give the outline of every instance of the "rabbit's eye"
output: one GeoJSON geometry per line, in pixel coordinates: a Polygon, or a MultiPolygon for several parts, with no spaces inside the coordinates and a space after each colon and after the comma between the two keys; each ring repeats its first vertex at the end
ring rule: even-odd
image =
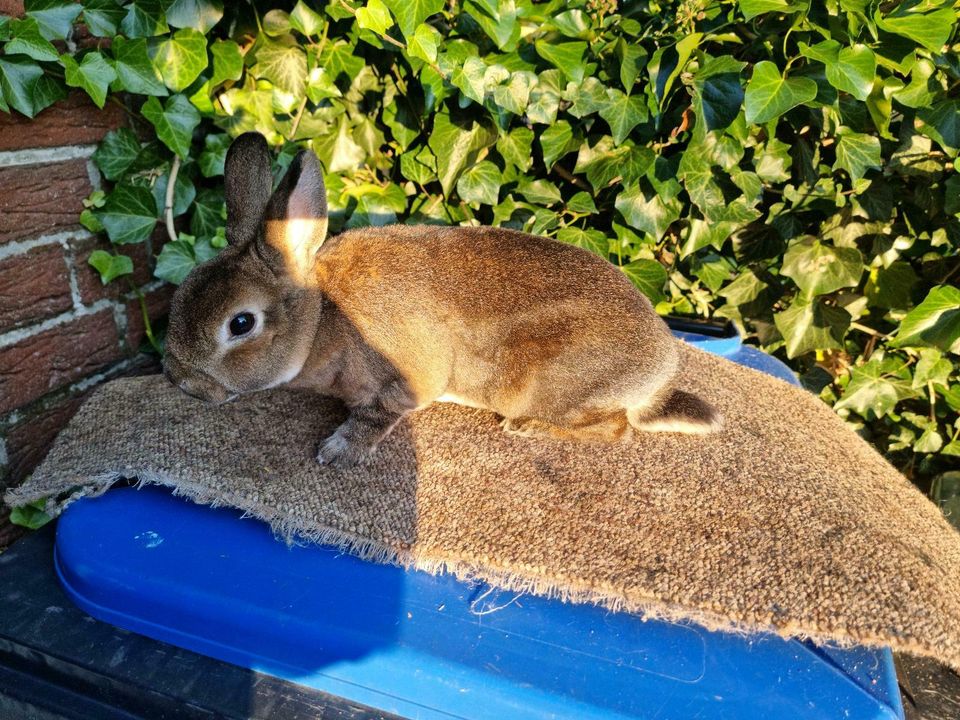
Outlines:
{"type": "Polygon", "coordinates": [[[231,319],[229,326],[229,330],[233,336],[240,336],[248,333],[254,328],[255,322],[254,314],[248,312],[244,312],[238,314],[231,319]]]}

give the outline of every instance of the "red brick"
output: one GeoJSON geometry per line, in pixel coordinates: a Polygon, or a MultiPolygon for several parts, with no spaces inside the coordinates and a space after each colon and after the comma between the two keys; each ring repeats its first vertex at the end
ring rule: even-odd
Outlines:
{"type": "Polygon", "coordinates": [[[108,309],[91,315],[81,317],[24,339],[14,345],[0,349],[0,413],[22,406],[51,391],[94,373],[122,357],[112,311],[108,309]]]}
{"type": "MultiPolygon", "coordinates": [[[[141,344],[146,340],[141,307],[138,300],[135,298],[128,301],[126,309],[127,319],[126,347],[132,352],[138,352],[141,344]]],[[[152,327],[156,329],[156,321],[165,317],[169,311],[169,306],[175,287],[168,285],[164,285],[159,288],[146,294],[147,307],[152,327]]]]}
{"type": "MultiPolygon", "coordinates": [[[[73,256],[80,299],[83,304],[90,304],[103,298],[116,299],[130,287],[124,277],[104,285],[99,274],[88,262],[91,254],[97,249],[110,250],[110,243],[99,237],[93,238],[88,237],[70,242],[73,256]]],[[[152,259],[146,244],[116,246],[117,251],[134,259],[134,274],[130,276],[138,287],[152,280],[152,259]]]]}
{"type": "Polygon", "coordinates": [[[78,227],[78,217],[83,208],[82,201],[92,190],[85,159],[79,159],[50,165],[19,166],[0,168],[0,243],[78,227]]]}
{"type": "Polygon", "coordinates": [[[107,102],[102,110],[97,108],[85,93],[74,92],[65,99],[44,110],[32,120],[17,113],[0,113],[0,150],[6,151],[27,148],[56,147],[62,145],[91,144],[98,143],[109,130],[119,127],[127,121],[123,108],[112,102],[107,102]]]}
{"type": "Polygon", "coordinates": [[[0,263],[0,329],[8,329],[28,322],[40,320],[64,312],[72,307],[72,301],[68,271],[60,244],[35,248],[25,253],[10,257],[0,263]]]}
{"type": "Polygon", "coordinates": [[[55,405],[42,409],[8,430],[6,434],[8,457],[7,483],[11,486],[18,484],[43,460],[56,436],[72,417],[81,404],[87,393],[76,396],[68,396],[55,405]]]}

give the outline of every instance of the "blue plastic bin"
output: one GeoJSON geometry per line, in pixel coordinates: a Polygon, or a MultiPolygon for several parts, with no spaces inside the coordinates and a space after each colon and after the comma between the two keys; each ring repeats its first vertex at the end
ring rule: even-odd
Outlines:
{"type": "MultiPolygon", "coordinates": [[[[710,632],[691,623],[644,622],[634,615],[494,590],[490,586],[365,562],[323,546],[289,546],[273,537],[267,525],[234,511],[194,505],[158,488],[123,488],[72,504],[58,523],[55,560],[58,574],[70,597],[92,616],[148,636],[410,718],[614,720],[628,718],[903,718],[890,651],[828,648],[766,634],[744,635],[710,632]]],[[[741,344],[735,334],[713,337],[677,332],[710,351],[796,382],[788,369],[776,360],[741,344]]]]}

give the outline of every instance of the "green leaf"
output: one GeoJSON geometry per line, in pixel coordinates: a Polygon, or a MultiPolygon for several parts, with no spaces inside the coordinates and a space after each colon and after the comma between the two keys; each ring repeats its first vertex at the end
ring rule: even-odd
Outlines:
{"type": "Polygon", "coordinates": [[[562,71],[569,80],[578,84],[583,81],[586,70],[586,63],[584,58],[587,48],[587,42],[572,42],[550,43],[539,39],[534,43],[537,54],[552,65],[562,71]]]}
{"type": "Polygon", "coordinates": [[[955,99],[945,99],[928,108],[921,108],[916,115],[920,121],[920,132],[937,142],[947,153],[951,157],[955,157],[960,147],[960,100],[955,99]]]}
{"type": "Polygon", "coordinates": [[[874,136],[850,132],[844,132],[839,137],[836,153],[836,161],[833,169],[841,168],[847,171],[854,182],[862,178],[868,169],[879,169],[881,165],[881,151],[879,139],[874,136]]]}
{"type": "Polygon", "coordinates": [[[386,0],[385,4],[396,18],[401,31],[408,41],[412,38],[419,26],[431,16],[441,11],[444,5],[443,0],[386,0]]]}
{"type": "Polygon", "coordinates": [[[915,41],[934,53],[939,53],[948,40],[957,21],[955,10],[946,7],[927,13],[915,12],[909,3],[902,3],[897,5],[893,13],[884,17],[879,10],[875,13],[874,18],[879,28],[915,41]]]}
{"type": "Polygon", "coordinates": [[[920,351],[920,359],[915,368],[912,384],[913,389],[926,390],[929,383],[945,387],[949,386],[949,378],[953,371],[953,365],[950,360],[943,358],[939,350],[931,348],[925,348],[920,351]]]}
{"type": "Polygon", "coordinates": [[[160,0],[135,0],[128,8],[127,13],[121,23],[120,30],[125,37],[130,38],[152,37],[169,31],[169,27],[166,22],[163,6],[160,0]]]}
{"type": "Polygon", "coordinates": [[[205,188],[198,192],[194,202],[190,225],[191,232],[196,236],[214,236],[225,224],[225,205],[223,197],[219,190],[205,188]]]}
{"type": "Polygon", "coordinates": [[[881,267],[873,270],[865,288],[865,294],[871,306],[892,309],[907,309],[911,303],[912,291],[919,278],[909,262],[897,261],[885,268],[881,267]]]}
{"type": "Polygon", "coordinates": [[[825,304],[820,298],[808,300],[798,296],[787,310],[774,314],[774,323],[784,339],[787,356],[791,359],[815,350],[839,349],[843,347],[842,341],[851,321],[851,316],[843,309],[825,304]]]}
{"type": "Polygon", "coordinates": [[[831,85],[842,91],[848,92],[860,100],[865,100],[870,94],[873,87],[876,74],[876,59],[873,52],[866,45],[854,45],[850,47],[845,47],[839,50],[837,61],[826,65],[826,76],[831,85]]]}
{"type": "MultiPolygon", "coordinates": [[[[172,209],[174,218],[186,213],[196,196],[196,188],[186,173],[180,172],[177,176],[174,189],[172,209]]],[[[166,192],[169,179],[169,170],[164,167],[164,173],[157,178],[153,185],[152,190],[156,206],[161,213],[165,213],[166,192]]]]}
{"type": "Polygon", "coordinates": [[[437,160],[437,174],[445,196],[449,197],[462,171],[474,162],[479,151],[494,144],[497,138],[497,132],[482,118],[478,119],[459,116],[455,119],[445,113],[438,113],[434,118],[434,127],[429,140],[429,146],[437,160]]]}
{"type": "Polygon", "coordinates": [[[545,168],[551,169],[556,161],[568,153],[578,148],[580,141],[575,135],[572,126],[566,121],[560,121],[548,128],[540,136],[540,142],[545,168]]]}
{"type": "Polygon", "coordinates": [[[103,108],[109,84],[115,80],[117,75],[113,67],[98,52],[89,52],[84,57],[82,63],[78,64],[72,56],[66,54],[59,59],[65,70],[66,85],[83,89],[98,107],[103,108]]]}
{"type": "Polygon", "coordinates": [[[36,19],[32,17],[27,17],[23,19],[14,19],[10,21],[9,28],[13,38],[4,45],[4,53],[8,55],[17,54],[24,54],[35,60],[42,61],[55,61],[59,58],[59,54],[54,46],[41,34],[40,27],[36,19]]]}
{"type": "Polygon", "coordinates": [[[106,230],[111,241],[116,244],[128,244],[142,242],[148,238],[156,225],[157,217],[157,207],[150,189],[140,186],[120,185],[108,195],[104,207],[95,214],[106,230]]]}
{"type": "Polygon", "coordinates": [[[176,285],[180,284],[197,264],[193,243],[185,239],[179,239],[175,241],[167,242],[163,247],[157,259],[154,275],[158,278],[176,285]]]}
{"type": "Polygon", "coordinates": [[[871,360],[863,365],[852,370],[850,382],[847,386],[841,399],[834,407],[835,410],[850,409],[866,419],[880,418],[890,414],[901,400],[912,397],[916,394],[911,385],[910,373],[905,363],[892,357],[881,360],[871,360]]]}
{"type": "Polygon", "coordinates": [[[387,6],[380,0],[367,0],[366,6],[362,7],[357,11],[356,16],[357,25],[361,28],[370,30],[378,34],[384,34],[394,23],[387,6]]]}
{"type": "Polygon", "coordinates": [[[31,59],[21,56],[0,58],[0,89],[6,102],[16,110],[29,117],[33,117],[51,104],[65,97],[66,93],[63,86],[44,74],[42,68],[31,59]]]}
{"type": "Polygon", "coordinates": [[[117,73],[119,82],[124,90],[135,94],[159,96],[167,96],[168,92],[160,74],[149,58],[147,48],[147,41],[142,38],[131,40],[118,36],[112,40],[112,49],[114,57],[114,67],[117,73]]]}
{"type": "Polygon", "coordinates": [[[634,185],[627,190],[619,194],[615,201],[615,206],[630,226],[649,234],[656,240],[660,239],[671,224],[679,218],[682,207],[681,202],[675,197],[668,200],[662,194],[654,193],[649,197],[642,191],[638,185],[634,185]]]}
{"type": "Polygon", "coordinates": [[[178,92],[186,89],[208,65],[206,38],[203,34],[191,28],[182,28],[153,46],[151,57],[154,67],[160,74],[167,87],[178,92]]]}
{"type": "Polygon", "coordinates": [[[220,20],[223,16],[223,0],[174,0],[166,10],[166,21],[170,26],[180,28],[192,28],[203,34],[208,33],[220,20]]]}
{"type": "Polygon", "coordinates": [[[83,4],[83,21],[90,33],[96,37],[112,37],[117,35],[118,29],[126,11],[113,0],[85,0],[83,4]]]}
{"type": "Polygon", "coordinates": [[[100,275],[102,284],[105,285],[120,276],[129,275],[133,273],[133,262],[131,258],[125,255],[109,253],[103,250],[95,250],[88,259],[88,263],[98,271],[100,275]]]}
{"type": "Polygon", "coordinates": [[[621,38],[617,45],[617,53],[620,63],[620,69],[619,73],[622,86],[626,92],[630,94],[640,73],[647,56],[646,50],[641,46],[628,42],[625,38],[621,38]]]}
{"type": "Polygon", "coordinates": [[[607,259],[609,254],[609,242],[605,234],[599,230],[591,229],[586,230],[573,226],[569,226],[560,229],[556,236],[559,241],[585,249],[607,259]]]}
{"type": "Polygon", "coordinates": [[[324,137],[315,138],[313,142],[314,149],[327,171],[333,173],[344,172],[353,173],[364,160],[366,156],[364,149],[356,142],[350,130],[348,119],[346,115],[341,115],[336,133],[331,133],[324,137]]]}
{"type": "Polygon", "coordinates": [[[25,15],[37,21],[42,36],[48,40],[61,40],[66,38],[70,33],[75,22],[81,11],[81,5],[60,0],[26,0],[24,3],[25,15]]]}
{"type": "Polygon", "coordinates": [[[943,285],[932,288],[923,302],[908,313],[902,321],[898,332],[891,344],[896,347],[935,347],[943,351],[960,353],[960,289],[950,285],[943,285]]]}
{"type": "Polygon", "coordinates": [[[263,32],[270,37],[274,37],[288,34],[293,28],[289,15],[286,11],[278,9],[272,9],[265,13],[262,22],[263,32]]]}
{"type": "Polygon", "coordinates": [[[655,304],[667,298],[663,290],[668,277],[666,269],[658,262],[654,260],[640,259],[619,267],[640,291],[644,294],[655,304]]]}
{"type": "Polygon", "coordinates": [[[411,56],[421,59],[429,63],[437,62],[438,48],[442,41],[442,37],[438,31],[431,26],[426,24],[422,24],[417,27],[412,38],[408,43],[408,51],[411,56]]]}
{"type": "Polygon", "coordinates": [[[507,163],[514,165],[522,172],[527,172],[533,164],[532,144],[534,139],[534,132],[528,128],[521,126],[512,130],[507,134],[501,134],[496,143],[497,150],[507,163]]]}
{"type": "Polygon", "coordinates": [[[304,0],[299,0],[290,15],[291,26],[308,37],[317,37],[321,35],[326,23],[321,15],[312,10],[304,0]]]}
{"type": "Polygon", "coordinates": [[[611,129],[615,144],[619,145],[625,140],[634,127],[648,119],[648,114],[646,106],[641,98],[629,96],[614,88],[607,88],[607,101],[600,109],[599,114],[607,122],[611,129]]]}
{"type": "Polygon", "coordinates": [[[788,0],[739,0],[738,3],[745,19],[750,19],[758,15],[768,13],[776,13],[787,14],[796,12],[800,10],[803,6],[796,6],[788,0]]]}
{"type": "Polygon", "coordinates": [[[588,180],[594,189],[599,191],[618,179],[627,184],[635,181],[646,174],[654,162],[655,158],[653,151],[645,147],[632,147],[626,146],[614,147],[612,137],[604,136],[591,148],[586,142],[580,147],[574,172],[586,174],[588,180]]]}
{"type": "Polygon", "coordinates": [[[210,87],[215,87],[226,81],[235,81],[241,78],[243,70],[243,57],[238,44],[231,40],[217,40],[210,47],[210,52],[213,58],[213,73],[210,79],[210,87]]]}
{"type": "Polygon", "coordinates": [[[13,508],[10,513],[9,519],[12,524],[27,528],[32,530],[36,530],[50,522],[53,518],[44,511],[46,503],[46,499],[41,499],[23,506],[13,508]]]}
{"type": "Polygon", "coordinates": [[[517,190],[528,201],[535,204],[547,206],[552,205],[561,201],[561,195],[559,189],[551,181],[543,179],[533,180],[528,179],[523,181],[518,185],[517,190]]]}
{"type": "Polygon", "coordinates": [[[189,156],[193,132],[200,123],[200,115],[186,97],[178,94],[168,98],[163,106],[157,98],[151,96],[141,108],[142,115],[155,127],[159,139],[172,151],[184,159],[189,156]]]}
{"type": "Polygon", "coordinates": [[[490,205],[496,205],[499,200],[499,191],[502,180],[501,171],[492,162],[482,161],[465,171],[460,177],[456,185],[458,193],[462,199],[468,202],[490,205]]]}
{"type": "Polygon", "coordinates": [[[115,181],[119,179],[135,161],[141,150],[140,143],[135,134],[128,128],[121,128],[108,132],[93,155],[93,159],[99,169],[108,180],[115,181]]]}
{"type": "Polygon", "coordinates": [[[522,115],[527,106],[531,90],[537,82],[536,76],[532,73],[525,71],[510,73],[509,79],[506,83],[493,86],[492,91],[493,99],[496,104],[506,110],[515,114],[522,115]]]}
{"type": "Polygon", "coordinates": [[[460,89],[464,96],[478,103],[483,103],[485,95],[485,77],[487,66],[478,56],[471,56],[464,60],[463,65],[454,71],[451,81],[453,85],[460,89]]]}
{"type": "Polygon", "coordinates": [[[791,243],[784,257],[781,273],[792,279],[806,296],[824,295],[844,287],[858,286],[864,268],[862,256],[856,248],[829,246],[814,238],[807,238],[791,243]]]}
{"type": "Polygon", "coordinates": [[[262,43],[256,51],[256,63],[251,70],[255,76],[267,80],[280,89],[295,96],[302,96],[305,89],[307,74],[306,54],[292,36],[286,35],[273,40],[261,38],[262,43]]]}
{"type": "Polygon", "coordinates": [[[763,61],[755,65],[753,74],[747,85],[745,96],[746,122],[750,124],[762,124],[779,117],[797,105],[813,100],[817,94],[817,86],[815,81],[809,78],[784,78],[775,64],[768,61],[763,61]]]}
{"type": "Polygon", "coordinates": [[[594,213],[598,211],[596,205],[590,194],[584,191],[581,191],[574,194],[566,203],[566,207],[569,211],[577,213],[594,213]]]}
{"type": "Polygon", "coordinates": [[[738,115],[744,99],[744,92],[739,75],[746,64],[735,60],[731,56],[709,57],[694,75],[692,81],[695,93],[697,115],[703,120],[704,128],[708,132],[717,129],[726,129],[738,115]]]}

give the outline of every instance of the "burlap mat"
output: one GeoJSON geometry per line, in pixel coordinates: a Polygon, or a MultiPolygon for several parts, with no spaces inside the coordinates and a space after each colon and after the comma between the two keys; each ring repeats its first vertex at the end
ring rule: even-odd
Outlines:
{"type": "Polygon", "coordinates": [[[726,417],[726,429],[709,437],[654,433],[620,446],[523,439],[502,433],[493,414],[451,405],[435,405],[410,417],[387,439],[370,465],[344,474],[319,467],[312,457],[319,439],[333,430],[344,414],[335,402],[302,393],[274,390],[216,408],[184,396],[158,376],[120,380],[104,386],[82,408],[30,481],[5,495],[8,504],[20,504],[82,486],[95,493],[122,476],[168,485],[199,502],[234,506],[271,523],[278,532],[336,544],[367,558],[483,579],[508,589],[594,603],[668,619],[692,619],[711,628],[775,631],[822,641],[882,645],[933,657],[960,669],[960,538],[936,508],[815,397],[788,384],[683,345],[683,386],[707,397],[726,417]]]}

